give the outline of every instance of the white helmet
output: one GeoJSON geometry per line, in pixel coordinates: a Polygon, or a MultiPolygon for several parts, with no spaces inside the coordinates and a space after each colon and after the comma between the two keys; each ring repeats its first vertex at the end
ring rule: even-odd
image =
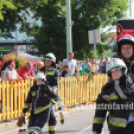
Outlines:
{"type": "Polygon", "coordinates": [[[107,63],[106,67],[106,71],[108,76],[111,77],[111,70],[116,70],[116,68],[123,68],[124,70],[125,75],[127,71],[127,69],[126,64],[123,62],[124,61],[118,58],[114,58],[112,59],[107,63]]]}
{"type": "Polygon", "coordinates": [[[51,60],[51,61],[55,63],[56,62],[56,58],[54,54],[52,53],[48,53],[45,55],[45,59],[51,60]]]}
{"type": "Polygon", "coordinates": [[[36,74],[35,79],[44,79],[42,80],[46,81],[46,79],[45,75],[39,72],[38,74],[37,72],[37,76],[36,74]]]}

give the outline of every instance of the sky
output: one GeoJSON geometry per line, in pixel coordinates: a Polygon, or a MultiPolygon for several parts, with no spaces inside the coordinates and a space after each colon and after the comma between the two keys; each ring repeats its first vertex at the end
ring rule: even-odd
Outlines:
{"type": "MultiPolygon", "coordinates": [[[[132,16],[130,17],[134,17],[134,0],[130,0],[132,1],[131,10],[132,8],[132,16]]],[[[129,16],[130,16],[130,15],[129,14],[129,16]]]]}
{"type": "Polygon", "coordinates": [[[132,2],[132,15],[134,18],[134,0],[132,2]]]}

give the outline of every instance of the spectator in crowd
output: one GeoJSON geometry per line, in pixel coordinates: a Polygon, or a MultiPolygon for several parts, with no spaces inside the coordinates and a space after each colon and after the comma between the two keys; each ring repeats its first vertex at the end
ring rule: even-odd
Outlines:
{"type": "Polygon", "coordinates": [[[103,61],[102,57],[100,60],[99,67],[99,73],[102,73],[103,61]]]}
{"type": "Polygon", "coordinates": [[[89,62],[89,58],[86,58],[86,61],[82,63],[82,68],[88,67],[87,66],[87,65],[89,62]]]}
{"type": "Polygon", "coordinates": [[[59,71],[59,75],[61,75],[62,71],[62,61],[59,61],[57,65],[57,70],[59,71]]]}
{"type": "Polygon", "coordinates": [[[6,61],[5,64],[4,62],[1,68],[1,80],[4,76],[4,72],[7,66],[7,65],[6,61]]]}
{"type": "Polygon", "coordinates": [[[69,57],[68,58],[63,60],[63,64],[62,69],[63,70],[65,69],[63,68],[65,65],[69,65],[70,67],[70,73],[69,71],[70,75],[73,75],[75,71],[76,67],[76,60],[72,58],[74,58],[74,53],[73,52],[69,52],[69,57]]]}
{"type": "Polygon", "coordinates": [[[21,81],[22,79],[22,77],[20,77],[15,69],[15,62],[13,60],[9,60],[8,62],[3,65],[2,70],[1,80],[6,82],[7,81],[17,81],[17,80],[21,81]]]}
{"type": "Polygon", "coordinates": [[[37,72],[37,67],[35,63],[33,66],[33,71],[35,75],[37,72]]]}
{"type": "Polygon", "coordinates": [[[81,68],[82,66],[82,60],[79,60],[80,64],[81,68]]]}
{"type": "Polygon", "coordinates": [[[91,63],[89,63],[86,65],[88,66],[82,69],[81,74],[83,76],[88,75],[90,80],[91,79],[92,79],[94,72],[92,69],[92,67],[91,63]]]}
{"type": "Polygon", "coordinates": [[[78,72],[81,72],[82,71],[82,67],[81,66],[80,61],[77,61],[77,68],[78,72]]]}
{"type": "Polygon", "coordinates": [[[69,72],[70,72],[70,66],[68,65],[64,65],[64,71],[62,73],[61,77],[70,77],[71,76],[69,72]]]}
{"type": "Polygon", "coordinates": [[[92,70],[96,73],[100,72],[99,71],[99,65],[98,65],[96,61],[95,63],[95,59],[91,59],[92,70]]]}
{"type": "Polygon", "coordinates": [[[25,66],[20,69],[18,73],[24,80],[27,79],[33,79],[34,75],[35,76],[33,71],[32,68],[32,63],[28,62],[27,62],[25,66]]]}
{"type": "Polygon", "coordinates": [[[76,76],[77,78],[81,78],[79,77],[81,76],[78,70],[76,68],[75,73],[75,74],[71,76],[76,76]]]}
{"type": "Polygon", "coordinates": [[[102,69],[102,73],[106,73],[106,66],[108,61],[108,57],[105,57],[105,61],[103,63],[102,69]]]}
{"type": "MultiPolygon", "coordinates": [[[[12,82],[10,81],[21,81],[22,79],[22,77],[20,77],[15,69],[15,62],[12,60],[10,60],[5,63],[4,64],[2,68],[2,73],[1,80],[6,82],[8,81],[12,82]]],[[[6,119],[5,122],[12,122],[12,120],[10,119],[6,119]]],[[[5,104],[5,107],[3,109],[5,108],[5,111],[7,111],[7,104],[5,104]]],[[[10,110],[10,105],[8,107],[10,110]]],[[[11,99],[10,97],[9,100],[11,99]]]]}
{"type": "Polygon", "coordinates": [[[44,68],[45,70],[44,66],[44,62],[43,61],[39,61],[37,64],[37,74],[39,72],[43,72],[44,75],[44,68]]]}

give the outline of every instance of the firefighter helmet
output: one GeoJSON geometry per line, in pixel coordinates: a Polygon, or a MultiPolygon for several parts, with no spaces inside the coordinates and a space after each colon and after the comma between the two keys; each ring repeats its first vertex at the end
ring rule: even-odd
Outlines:
{"type": "Polygon", "coordinates": [[[117,43],[117,50],[120,57],[121,54],[121,46],[125,45],[126,44],[134,45],[134,37],[128,34],[126,34],[120,38],[117,43]]]}
{"type": "Polygon", "coordinates": [[[111,77],[111,73],[112,69],[113,71],[119,68],[123,68],[123,71],[125,72],[122,72],[126,74],[127,70],[126,64],[120,59],[118,58],[114,58],[108,62],[106,66],[106,71],[108,76],[111,77]]]}
{"type": "Polygon", "coordinates": [[[35,79],[41,79],[46,80],[46,78],[44,74],[40,73],[38,73],[35,77],[35,79]]]}
{"type": "Polygon", "coordinates": [[[47,59],[55,63],[56,62],[56,58],[54,54],[52,53],[48,53],[45,55],[45,59],[47,59]]]}

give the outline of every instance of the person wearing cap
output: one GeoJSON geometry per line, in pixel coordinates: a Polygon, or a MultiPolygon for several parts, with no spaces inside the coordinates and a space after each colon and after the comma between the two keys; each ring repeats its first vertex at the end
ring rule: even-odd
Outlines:
{"type": "Polygon", "coordinates": [[[45,75],[38,73],[35,78],[35,82],[33,86],[31,88],[28,94],[27,98],[25,102],[25,104],[22,115],[19,118],[17,124],[18,127],[21,127],[25,122],[25,117],[26,113],[30,107],[31,104],[31,114],[29,119],[28,130],[28,134],[40,134],[42,133],[41,130],[45,124],[46,124],[49,119],[50,114],[51,110],[51,99],[54,98],[57,102],[58,108],[60,111],[60,115],[62,115],[62,123],[64,122],[63,111],[63,103],[61,99],[50,87],[46,81],[46,79],[45,75]]]}
{"type": "Polygon", "coordinates": [[[88,75],[89,79],[92,79],[94,72],[92,69],[92,67],[91,63],[87,63],[87,67],[83,68],[81,72],[82,77],[83,76],[88,75]]]}
{"type": "MultiPolygon", "coordinates": [[[[58,89],[59,73],[57,69],[56,68],[56,58],[54,54],[52,53],[48,53],[45,55],[44,62],[44,67],[38,70],[37,74],[40,73],[44,74],[46,75],[46,79],[51,89],[56,93],[57,93],[58,89]]],[[[54,100],[52,100],[52,105],[50,113],[50,117],[48,123],[49,121],[48,125],[49,123],[49,133],[51,134],[55,134],[57,121],[56,119],[55,112],[55,107],[56,101],[54,100]]]]}
{"type": "Polygon", "coordinates": [[[128,89],[127,83],[128,85],[131,82],[127,81],[127,69],[126,65],[121,59],[117,58],[114,58],[108,62],[106,66],[106,70],[108,77],[110,77],[112,80],[104,85],[102,88],[101,92],[98,96],[97,100],[96,101],[96,108],[95,115],[93,121],[93,134],[100,134],[102,130],[103,125],[106,118],[107,117],[107,119],[108,128],[110,132],[110,134],[130,134],[128,133],[127,132],[127,126],[129,119],[128,115],[128,111],[132,109],[133,108],[133,104],[128,105],[128,101],[132,96],[131,92],[133,92],[134,87],[130,87],[128,91],[128,89]],[[108,117],[107,115],[107,111],[108,113],[108,117]],[[124,106],[124,108],[121,107],[124,106]]]}
{"type": "MultiPolygon", "coordinates": [[[[128,69],[127,76],[128,74],[129,81],[132,81],[131,78],[133,79],[134,78],[129,75],[134,75],[134,37],[128,34],[123,35],[118,41],[117,44],[117,49],[118,55],[125,63],[128,69]]],[[[130,112],[130,114],[129,114],[131,118],[129,119],[127,129],[128,127],[127,132],[129,134],[133,134],[134,132],[134,127],[133,129],[134,123],[134,112],[130,112]]],[[[128,87],[131,85],[127,85],[128,87]]]]}

